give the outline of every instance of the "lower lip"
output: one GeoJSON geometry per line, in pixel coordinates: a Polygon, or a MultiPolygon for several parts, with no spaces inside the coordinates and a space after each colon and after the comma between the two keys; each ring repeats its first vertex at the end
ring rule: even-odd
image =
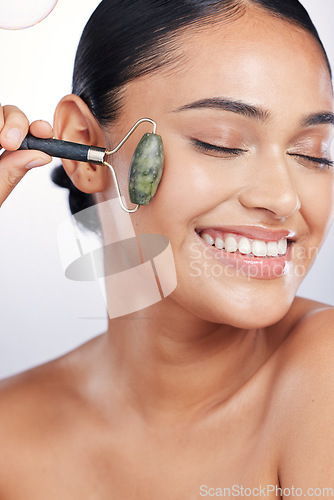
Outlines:
{"type": "Polygon", "coordinates": [[[227,266],[231,266],[241,274],[254,279],[261,279],[270,280],[280,278],[287,273],[289,263],[291,259],[292,244],[288,245],[287,253],[284,255],[276,257],[253,257],[249,255],[244,255],[237,252],[233,253],[229,253],[223,250],[219,250],[215,246],[211,246],[207,243],[196,233],[197,236],[201,241],[206,251],[210,252],[215,260],[227,266]]]}

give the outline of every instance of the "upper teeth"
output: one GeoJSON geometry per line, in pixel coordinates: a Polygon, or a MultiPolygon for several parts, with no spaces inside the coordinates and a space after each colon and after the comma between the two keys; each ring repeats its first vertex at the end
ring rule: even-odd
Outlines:
{"type": "Polygon", "coordinates": [[[216,237],[215,239],[210,235],[204,232],[200,235],[209,245],[214,245],[219,249],[225,249],[226,252],[231,253],[236,252],[238,249],[241,254],[249,254],[251,253],[256,256],[261,257],[271,256],[273,257],[286,254],[287,250],[287,239],[282,239],[277,242],[277,241],[266,242],[261,240],[251,240],[243,236],[238,242],[236,238],[232,236],[226,236],[225,241],[220,237],[216,237]]]}

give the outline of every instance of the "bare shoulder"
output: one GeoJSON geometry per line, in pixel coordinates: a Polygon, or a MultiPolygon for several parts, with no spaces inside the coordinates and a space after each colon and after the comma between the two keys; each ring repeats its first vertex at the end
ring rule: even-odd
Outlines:
{"type": "Polygon", "coordinates": [[[66,363],[63,362],[63,357],[53,361],[0,381],[0,439],[2,444],[17,438],[22,439],[26,435],[32,436],[35,432],[40,435],[43,431],[43,427],[49,423],[52,418],[56,429],[57,423],[53,416],[56,408],[59,413],[62,409],[67,398],[70,398],[70,390],[71,385],[66,381],[66,363]]]}
{"type": "MultiPolygon", "coordinates": [[[[94,362],[94,347],[97,337],[61,357],[0,381],[0,422],[7,418],[9,428],[14,426],[18,427],[30,426],[39,421],[39,430],[43,425],[42,420],[48,423],[48,416],[53,419],[53,413],[57,412],[58,422],[63,409],[65,414],[69,405],[77,403],[84,393],[83,389],[91,372],[91,367],[94,362]]],[[[0,424],[0,433],[2,427],[0,424]]]]}
{"type": "Polygon", "coordinates": [[[333,364],[334,356],[334,307],[316,302],[300,299],[298,303],[299,313],[285,341],[282,345],[279,354],[278,372],[276,380],[278,397],[276,401],[276,411],[279,419],[284,425],[279,426],[279,438],[281,443],[280,470],[281,484],[287,487],[298,484],[305,494],[308,488],[334,486],[334,368],[333,364]]]}
{"type": "Polygon", "coordinates": [[[281,357],[285,359],[285,364],[288,368],[292,363],[295,368],[299,366],[301,370],[307,366],[310,376],[326,376],[326,370],[332,372],[332,368],[326,365],[326,360],[333,361],[331,357],[334,353],[334,307],[330,305],[301,298],[297,298],[295,309],[295,313],[291,322],[289,332],[284,343],[282,344],[281,357]]]}
{"type": "MultiPolygon", "coordinates": [[[[18,405],[23,409],[27,408],[28,413],[33,413],[34,408],[39,411],[44,407],[43,403],[45,402],[47,408],[50,408],[51,404],[56,398],[71,399],[77,399],[91,372],[96,366],[97,359],[100,353],[99,346],[99,341],[102,340],[103,334],[88,341],[69,352],[53,360],[13,376],[0,380],[0,408],[9,407],[8,405],[18,405]],[[38,401],[41,406],[35,406],[38,401]]],[[[0,419],[3,413],[0,410],[0,419]]]]}
{"type": "Polygon", "coordinates": [[[3,493],[7,487],[15,489],[15,484],[18,476],[24,478],[28,485],[40,473],[54,465],[55,458],[62,449],[63,458],[68,455],[73,454],[73,449],[80,450],[80,445],[71,446],[71,443],[76,442],[89,413],[84,392],[82,388],[86,382],[85,378],[86,374],[84,367],[86,355],[82,352],[85,346],[79,348],[53,361],[0,381],[0,492],[3,493]]]}

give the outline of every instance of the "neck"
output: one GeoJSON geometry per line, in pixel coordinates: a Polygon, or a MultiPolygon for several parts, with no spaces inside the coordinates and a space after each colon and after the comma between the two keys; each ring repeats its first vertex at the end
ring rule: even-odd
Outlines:
{"type": "Polygon", "coordinates": [[[118,395],[134,406],[147,419],[164,418],[188,418],[206,411],[212,406],[231,397],[267,359],[269,350],[264,330],[247,330],[209,322],[194,316],[169,298],[150,307],[133,314],[110,320],[108,333],[105,337],[104,353],[107,357],[108,370],[112,370],[108,380],[117,380],[118,395]]]}

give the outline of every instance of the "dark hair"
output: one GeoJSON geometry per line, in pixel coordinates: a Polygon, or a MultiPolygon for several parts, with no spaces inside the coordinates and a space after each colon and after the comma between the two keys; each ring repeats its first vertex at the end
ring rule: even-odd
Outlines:
{"type": "MultiPolygon", "coordinates": [[[[243,15],[247,9],[247,3],[242,0],[104,0],[98,6],[86,25],[80,40],[76,56],[73,77],[73,93],[78,95],[89,107],[100,125],[104,126],[116,119],[120,112],[122,103],[121,94],[122,87],[129,81],[169,64],[172,64],[175,58],[173,51],[176,36],[182,28],[196,28],[217,19],[232,20],[243,15]]],[[[304,7],[298,0],[249,0],[254,4],[268,11],[274,16],[301,27],[312,34],[322,49],[331,76],[330,63],[317,31],[304,7]]],[[[52,172],[52,180],[58,185],[69,188],[69,201],[72,214],[94,204],[93,196],[82,192],[75,188],[61,165],[52,172]]]]}

